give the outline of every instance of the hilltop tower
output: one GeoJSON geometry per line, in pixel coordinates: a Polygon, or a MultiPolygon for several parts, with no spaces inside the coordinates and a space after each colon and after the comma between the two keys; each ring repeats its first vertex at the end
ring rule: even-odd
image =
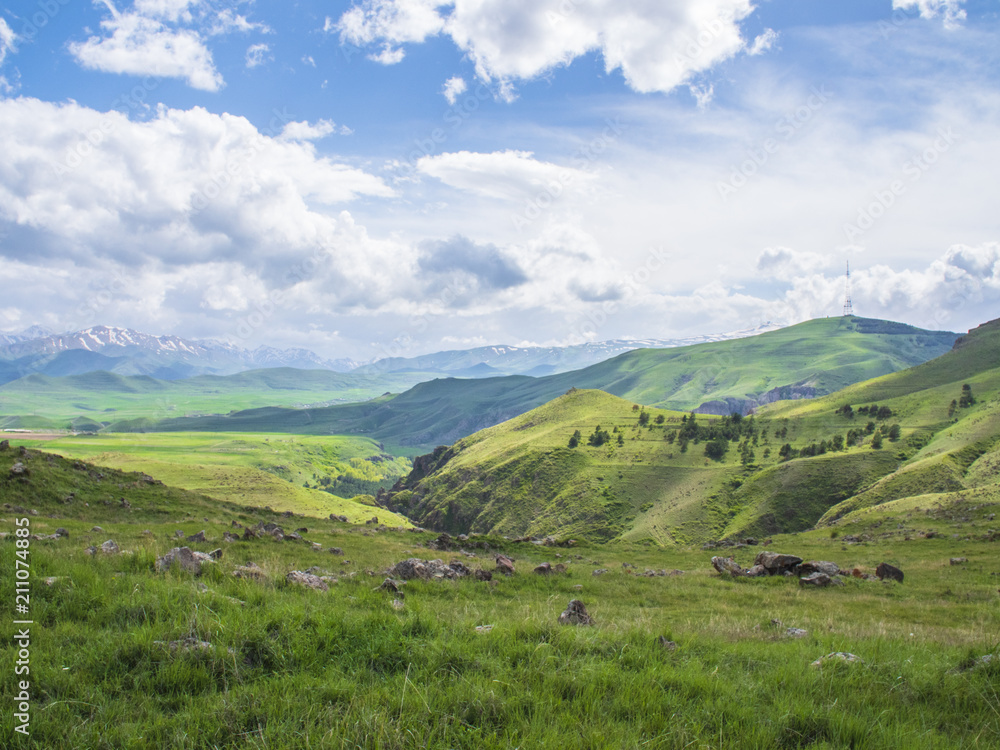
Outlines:
{"type": "Polygon", "coordinates": [[[847,260],[845,286],[845,301],[843,309],[843,316],[853,316],[854,313],[851,294],[850,273],[849,262],[847,260]]]}

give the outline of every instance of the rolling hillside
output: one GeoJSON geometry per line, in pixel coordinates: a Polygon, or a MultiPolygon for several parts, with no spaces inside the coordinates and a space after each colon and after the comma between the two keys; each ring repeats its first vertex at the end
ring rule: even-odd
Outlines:
{"type": "Polygon", "coordinates": [[[747,338],[671,349],[633,351],[584,369],[541,378],[518,376],[472,380],[440,379],[422,383],[390,400],[301,411],[275,409],[253,410],[221,417],[169,420],[158,423],[154,428],[169,430],[242,431],[253,430],[306,432],[316,434],[363,434],[375,438],[400,451],[410,453],[456,440],[526,412],[553,399],[573,387],[600,390],[649,406],[721,414],[743,412],[778,399],[806,398],[830,393],[847,385],[925,362],[951,349],[957,334],[925,331],[901,324],[860,318],[824,318],[747,338]]]}
{"type": "Polygon", "coordinates": [[[1000,322],[994,321],[963,336],[951,352],[918,367],[861,383],[816,400],[779,403],[762,408],[753,419],[696,417],[697,431],[690,429],[691,416],[641,407],[603,392],[573,390],[536,409],[416,459],[414,472],[383,499],[421,525],[456,532],[467,531],[655,540],[661,544],[801,531],[871,506],[927,493],[952,493],[997,485],[1000,462],[1000,322]],[[600,446],[589,445],[599,425],[609,436],[600,446]],[[730,433],[713,456],[709,446],[723,430],[730,433]],[[570,437],[579,429],[580,444],[570,448],[570,437]],[[963,393],[970,393],[975,403],[963,405],[963,393]]]}

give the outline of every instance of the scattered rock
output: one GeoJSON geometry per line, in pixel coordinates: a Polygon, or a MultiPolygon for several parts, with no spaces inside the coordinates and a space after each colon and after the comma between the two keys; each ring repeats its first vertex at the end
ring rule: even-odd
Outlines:
{"type": "Polygon", "coordinates": [[[191,635],[183,639],[169,642],[156,640],[152,643],[162,646],[169,649],[173,653],[180,652],[203,651],[210,651],[214,648],[211,643],[196,638],[191,635]]]}
{"type": "Polygon", "coordinates": [[[60,527],[55,530],[55,536],[60,537],[69,537],[69,532],[64,528],[60,527]]]}
{"type": "Polygon", "coordinates": [[[406,580],[419,579],[428,580],[433,578],[444,579],[453,579],[469,575],[469,569],[457,560],[446,566],[441,560],[433,560],[427,561],[416,558],[409,558],[398,563],[387,572],[390,577],[406,580]]]}
{"type": "Polygon", "coordinates": [[[266,580],[267,576],[263,569],[253,562],[249,562],[247,565],[239,566],[233,570],[232,575],[237,578],[242,579],[260,581],[266,580]]]}
{"type": "Polygon", "coordinates": [[[793,638],[801,638],[805,637],[809,632],[805,630],[800,628],[788,627],[785,632],[786,637],[793,638]]]}
{"type": "Polygon", "coordinates": [[[375,525],[376,527],[379,523],[379,521],[377,516],[373,516],[373,517],[366,521],[365,524],[367,526],[375,525]]]}
{"type": "Polygon", "coordinates": [[[404,608],[404,602],[398,599],[394,599],[391,603],[391,605],[395,610],[400,610],[404,608]]]}
{"type": "Polygon", "coordinates": [[[212,558],[207,554],[193,551],[189,547],[172,548],[163,557],[156,559],[155,568],[159,573],[168,570],[176,563],[182,571],[199,574],[203,563],[212,562],[212,558]]]}
{"type": "Polygon", "coordinates": [[[961,557],[963,558],[950,558],[950,565],[954,566],[963,564],[967,562],[967,558],[961,557]]]}
{"type": "Polygon", "coordinates": [[[188,536],[185,541],[190,542],[207,542],[204,529],[195,534],[188,536]]]}
{"type": "Polygon", "coordinates": [[[711,559],[712,566],[722,575],[728,574],[735,577],[745,576],[746,572],[742,567],[738,565],[732,557],[726,558],[716,556],[711,559]]]}
{"type": "Polygon", "coordinates": [[[878,565],[876,569],[876,575],[880,580],[884,580],[888,579],[903,583],[904,575],[901,570],[887,563],[883,562],[878,565]]]}
{"type": "Polygon", "coordinates": [[[662,635],[657,638],[658,644],[663,648],[669,651],[673,651],[677,649],[677,644],[673,641],[666,638],[666,637],[662,635]]]}
{"type": "Polygon", "coordinates": [[[589,625],[594,624],[582,601],[574,599],[569,602],[568,608],[558,616],[558,623],[564,625],[589,625]]]}
{"type": "Polygon", "coordinates": [[[768,575],[767,569],[760,565],[755,565],[745,571],[744,575],[748,577],[760,577],[768,575]]]}
{"type": "Polygon", "coordinates": [[[396,580],[391,578],[385,578],[381,585],[375,588],[376,591],[381,590],[387,591],[398,594],[402,586],[405,585],[405,581],[396,580]]]}
{"type": "Polygon", "coordinates": [[[475,632],[483,634],[483,633],[487,633],[491,632],[495,625],[482,625],[475,627],[475,632]]]}
{"type": "Polygon", "coordinates": [[[492,572],[487,570],[480,569],[476,569],[474,573],[476,580],[483,581],[492,581],[492,572]]]}
{"type": "Polygon", "coordinates": [[[794,568],[803,562],[802,558],[797,556],[767,551],[761,551],[756,557],[754,561],[754,565],[762,565],[770,575],[780,575],[788,572],[792,572],[794,568]]]}
{"type": "Polygon", "coordinates": [[[552,567],[550,563],[544,562],[534,568],[534,573],[539,574],[546,575],[552,572],[552,567]]]}
{"type": "Polygon", "coordinates": [[[817,572],[823,573],[831,577],[838,575],[841,569],[837,563],[826,561],[809,561],[801,564],[798,568],[797,574],[805,578],[817,572]]]}
{"type": "Polygon", "coordinates": [[[57,581],[62,580],[66,576],[50,576],[43,579],[43,583],[47,586],[53,586],[57,581]]]}
{"type": "Polygon", "coordinates": [[[5,451],[9,449],[9,440],[5,439],[1,441],[0,442],[0,451],[5,451]]]}
{"type": "Polygon", "coordinates": [[[185,534],[183,530],[176,530],[174,533],[174,537],[177,538],[181,538],[185,536],[185,534]]]}
{"type": "Polygon", "coordinates": [[[344,552],[341,548],[337,547],[333,547],[329,549],[329,553],[335,555],[339,556],[343,556],[344,552]]]}
{"type": "Polygon", "coordinates": [[[330,590],[327,582],[318,576],[301,571],[291,571],[286,576],[286,580],[290,583],[304,586],[314,590],[327,591],[330,590]]]}
{"type": "Polygon", "coordinates": [[[154,535],[152,531],[148,529],[146,529],[141,532],[141,536],[148,538],[152,538],[154,535]]]}
{"type": "Polygon", "coordinates": [[[117,554],[121,552],[119,545],[112,540],[107,540],[97,548],[102,554],[117,554]]]}
{"type": "Polygon", "coordinates": [[[496,566],[496,572],[509,576],[514,575],[515,571],[514,561],[510,558],[501,554],[495,556],[496,566]]]}
{"type": "Polygon", "coordinates": [[[602,569],[595,569],[592,574],[594,576],[599,576],[604,574],[608,572],[608,570],[606,569],[600,568],[602,569]]]}
{"type": "Polygon", "coordinates": [[[102,527],[98,526],[94,526],[90,531],[92,532],[99,533],[103,533],[104,531],[102,527]]]}
{"type": "Polygon", "coordinates": [[[120,507],[127,509],[131,508],[131,506],[129,502],[126,498],[122,497],[121,497],[119,501],[120,507]]]}
{"type": "Polygon", "coordinates": [[[800,586],[805,586],[809,585],[819,587],[826,587],[832,584],[832,580],[830,576],[821,572],[816,572],[799,579],[800,586]]]}
{"type": "Polygon", "coordinates": [[[223,532],[223,541],[228,542],[236,542],[240,541],[240,536],[236,534],[232,533],[228,531],[223,532]]]}
{"type": "Polygon", "coordinates": [[[22,478],[30,475],[30,470],[21,462],[16,462],[10,467],[9,474],[10,478],[22,478]]]}
{"type": "Polygon", "coordinates": [[[864,664],[864,659],[848,652],[834,652],[822,657],[811,663],[811,666],[820,668],[829,663],[839,662],[848,663],[853,663],[864,664]]]}
{"type": "Polygon", "coordinates": [[[330,520],[344,523],[348,523],[348,518],[343,515],[337,515],[332,513],[328,516],[330,520]]]}

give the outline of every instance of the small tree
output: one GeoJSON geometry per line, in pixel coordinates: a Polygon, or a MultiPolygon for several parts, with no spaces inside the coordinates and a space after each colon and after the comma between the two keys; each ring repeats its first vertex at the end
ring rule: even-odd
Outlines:
{"type": "Polygon", "coordinates": [[[891,442],[895,442],[900,438],[901,434],[901,426],[898,424],[892,424],[888,430],[887,436],[891,442]]]}
{"type": "Polygon", "coordinates": [[[723,436],[712,440],[706,443],[704,451],[706,457],[719,461],[723,459],[728,449],[728,442],[723,436]]]}
{"type": "Polygon", "coordinates": [[[643,427],[649,424],[649,415],[646,411],[641,411],[639,415],[638,422],[639,426],[643,427]]]}
{"type": "Polygon", "coordinates": [[[976,401],[973,395],[971,387],[969,384],[963,384],[962,391],[958,404],[959,408],[966,408],[970,407],[976,403],[976,401]]]}
{"type": "Polygon", "coordinates": [[[568,444],[568,448],[576,448],[579,444],[582,437],[580,430],[576,430],[571,437],[568,444]]]}
{"type": "Polygon", "coordinates": [[[660,414],[656,416],[655,421],[654,419],[655,424],[660,425],[664,424],[665,420],[665,416],[661,414],[660,414]]]}
{"type": "Polygon", "coordinates": [[[873,434],[871,444],[872,449],[877,450],[882,448],[883,444],[883,436],[880,429],[873,434]]]}

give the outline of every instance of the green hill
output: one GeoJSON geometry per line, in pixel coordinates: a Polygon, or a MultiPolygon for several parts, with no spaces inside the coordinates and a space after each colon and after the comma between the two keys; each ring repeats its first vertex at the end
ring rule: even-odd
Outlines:
{"type": "Polygon", "coordinates": [[[642,408],[603,392],[573,390],[536,409],[465,438],[416,461],[414,472],[385,498],[387,504],[420,524],[453,532],[467,531],[543,535],[576,535],[597,539],[651,539],[661,543],[700,541],[721,537],[761,536],[800,531],[866,507],[928,492],[952,492],[996,483],[1000,456],[1000,322],[994,321],[963,336],[948,353],[923,365],[854,385],[822,398],[765,405],[754,418],[695,418],[673,412],[642,408]],[[599,424],[611,439],[597,447],[586,444],[599,424]],[[965,384],[976,403],[961,406],[965,384]],[[569,447],[570,438],[579,429],[582,440],[576,448],[569,447]]]}
{"type": "Polygon", "coordinates": [[[217,417],[161,421],[155,429],[222,431],[260,430],[369,435],[407,453],[453,441],[538,407],[573,387],[602,390],[635,402],[662,408],[720,414],[739,413],[778,399],[811,397],[830,393],[852,383],[903,369],[938,356],[952,347],[957,335],[945,332],[931,332],[896,323],[852,317],[819,319],[748,338],[661,350],[636,350],[581,370],[539,378],[520,376],[474,380],[440,379],[422,383],[394,398],[377,403],[339,406],[302,411],[279,409],[254,410],[217,417]]]}

